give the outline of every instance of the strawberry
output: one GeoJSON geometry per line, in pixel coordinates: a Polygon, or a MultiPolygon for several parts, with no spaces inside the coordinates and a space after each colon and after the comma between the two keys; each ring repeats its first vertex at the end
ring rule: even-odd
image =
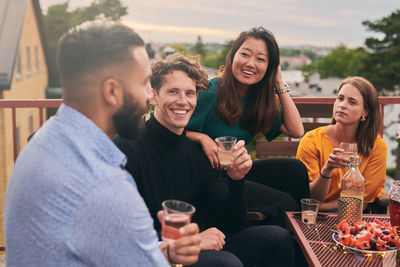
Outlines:
{"type": "Polygon", "coordinates": [[[385,242],[390,242],[394,240],[394,238],[395,238],[393,234],[387,234],[389,235],[384,235],[382,236],[382,240],[387,241],[385,242]]]}
{"type": "Polygon", "coordinates": [[[387,249],[387,245],[384,243],[387,243],[383,240],[379,238],[377,238],[376,242],[377,240],[377,242],[376,246],[377,250],[382,251],[386,251],[387,249]]]}
{"type": "Polygon", "coordinates": [[[383,226],[385,224],[383,222],[376,218],[372,221],[374,222],[380,226],[383,226]]]}
{"type": "Polygon", "coordinates": [[[350,234],[354,236],[358,234],[358,233],[357,229],[353,226],[349,226],[350,232],[350,234]]]}
{"type": "Polygon", "coordinates": [[[346,220],[342,220],[337,226],[338,229],[342,231],[343,230],[348,227],[349,227],[349,225],[346,220]]]}
{"type": "Polygon", "coordinates": [[[381,226],[375,222],[368,222],[367,225],[369,228],[376,229],[382,229],[383,231],[382,227],[383,226],[381,226]]]}
{"type": "Polygon", "coordinates": [[[363,230],[359,235],[359,236],[358,240],[361,241],[369,241],[372,237],[373,239],[373,234],[366,230],[363,230]]]}
{"type": "Polygon", "coordinates": [[[350,234],[350,227],[348,227],[350,226],[346,227],[340,231],[345,235],[350,234]]]}
{"type": "Polygon", "coordinates": [[[382,235],[382,231],[381,229],[373,228],[372,230],[372,234],[375,239],[376,239],[382,235]]]}
{"type": "Polygon", "coordinates": [[[372,237],[369,241],[371,249],[376,250],[376,245],[377,243],[376,239],[373,238],[372,237]]]}
{"type": "Polygon", "coordinates": [[[348,245],[350,247],[355,247],[355,246],[357,242],[358,241],[356,237],[351,235],[350,241],[348,245]]]}
{"type": "Polygon", "coordinates": [[[385,222],[384,225],[385,228],[388,229],[392,229],[392,227],[390,221],[389,222],[385,222]]]}
{"type": "Polygon", "coordinates": [[[342,243],[344,245],[348,246],[350,244],[351,240],[351,235],[349,234],[343,235],[339,234],[339,239],[340,243],[342,243]]]}
{"type": "Polygon", "coordinates": [[[360,222],[356,222],[355,221],[354,226],[357,230],[359,232],[360,232],[365,229],[367,229],[367,223],[363,221],[358,221],[360,222]]]}
{"type": "Polygon", "coordinates": [[[355,244],[357,248],[362,249],[370,249],[371,247],[369,241],[357,241],[359,242],[355,242],[357,243],[355,244]]]}
{"type": "Polygon", "coordinates": [[[393,241],[397,249],[400,249],[400,237],[398,236],[396,236],[393,241]]]}

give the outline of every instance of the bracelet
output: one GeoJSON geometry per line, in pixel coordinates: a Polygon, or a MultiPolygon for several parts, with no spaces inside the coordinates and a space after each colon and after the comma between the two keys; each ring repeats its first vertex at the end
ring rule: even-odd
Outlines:
{"type": "Polygon", "coordinates": [[[162,242],[159,247],[162,253],[168,262],[172,267],[173,263],[170,258],[169,255],[169,244],[166,242],[162,242]]]}
{"type": "Polygon", "coordinates": [[[330,179],[333,177],[333,173],[331,176],[326,176],[321,173],[321,168],[319,172],[319,173],[322,178],[326,179],[330,179]]]}
{"type": "Polygon", "coordinates": [[[285,82],[284,86],[280,87],[281,88],[277,88],[273,91],[275,91],[275,94],[279,95],[286,92],[290,92],[290,86],[286,83],[285,82]]]}

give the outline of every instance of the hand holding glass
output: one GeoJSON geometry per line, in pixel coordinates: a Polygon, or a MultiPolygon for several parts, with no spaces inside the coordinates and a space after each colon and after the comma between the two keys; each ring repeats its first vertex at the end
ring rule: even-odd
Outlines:
{"type": "Polygon", "coordinates": [[[180,238],[181,236],[180,231],[179,233],[179,228],[190,223],[191,218],[195,211],[195,207],[188,203],[183,201],[175,200],[166,200],[162,202],[163,212],[163,216],[162,229],[161,233],[163,241],[172,241],[180,238]]]}
{"type": "Polygon", "coordinates": [[[359,153],[358,152],[357,147],[357,143],[348,143],[342,142],[339,147],[342,149],[343,149],[343,153],[340,155],[342,156],[349,160],[351,155],[359,153]]]}
{"type": "Polygon", "coordinates": [[[310,225],[315,223],[318,212],[320,201],[319,201],[315,199],[301,199],[301,205],[302,215],[302,219],[303,223],[310,225]]]}
{"type": "Polygon", "coordinates": [[[234,146],[236,143],[237,139],[236,137],[228,136],[222,136],[224,137],[219,137],[215,139],[215,141],[217,145],[218,151],[217,151],[219,163],[223,166],[228,166],[232,164],[232,160],[233,154],[232,150],[234,146]]]}

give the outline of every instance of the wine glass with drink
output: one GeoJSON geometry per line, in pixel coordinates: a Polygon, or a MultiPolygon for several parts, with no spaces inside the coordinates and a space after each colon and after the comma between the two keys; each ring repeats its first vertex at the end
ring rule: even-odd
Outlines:
{"type": "Polygon", "coordinates": [[[233,154],[232,149],[236,143],[237,139],[236,137],[228,136],[225,136],[221,137],[215,138],[215,141],[217,145],[218,150],[217,152],[218,158],[220,165],[224,166],[228,166],[232,164],[232,158],[233,154]]]}
{"type": "Polygon", "coordinates": [[[358,153],[357,144],[358,143],[351,143],[341,142],[339,147],[344,150],[343,151],[340,155],[344,157],[349,161],[351,155],[354,155],[358,153]]]}

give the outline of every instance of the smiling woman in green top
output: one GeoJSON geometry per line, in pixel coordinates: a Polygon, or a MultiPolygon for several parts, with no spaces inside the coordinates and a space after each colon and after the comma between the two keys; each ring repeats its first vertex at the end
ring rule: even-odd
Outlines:
{"type": "MultiPolygon", "coordinates": [[[[213,168],[221,169],[217,156],[214,138],[220,136],[236,136],[238,140],[243,139],[247,144],[257,135],[264,135],[268,140],[272,140],[282,132],[291,137],[299,138],[304,134],[304,130],[299,113],[289,93],[289,86],[282,80],[279,56],[279,49],[273,34],[261,27],[240,33],[234,44],[227,56],[226,64],[219,78],[211,80],[209,91],[199,92],[196,110],[187,127],[187,137],[201,144],[213,168]]],[[[289,193],[298,204],[300,198],[309,196],[308,178],[305,166],[296,159],[269,159],[254,162],[252,170],[249,172],[248,179],[289,193]]]]}

